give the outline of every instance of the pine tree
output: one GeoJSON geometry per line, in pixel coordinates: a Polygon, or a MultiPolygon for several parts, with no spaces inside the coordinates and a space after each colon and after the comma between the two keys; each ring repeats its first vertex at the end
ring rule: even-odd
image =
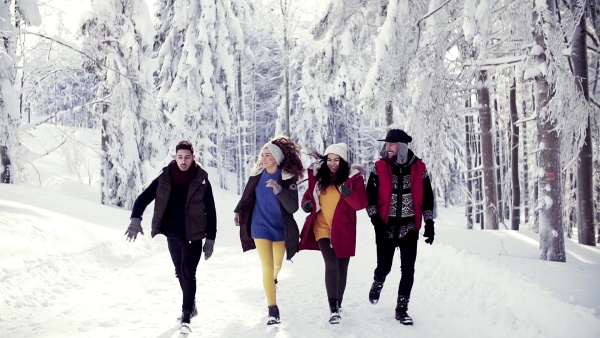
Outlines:
{"type": "Polygon", "coordinates": [[[159,1],[157,12],[160,18],[159,33],[155,38],[155,49],[159,68],[154,82],[160,103],[160,109],[164,112],[170,132],[171,143],[175,143],[182,139],[188,139],[195,144],[200,161],[206,165],[216,165],[220,176],[219,186],[226,188],[226,175],[229,160],[227,137],[230,133],[231,117],[237,114],[238,104],[236,61],[238,53],[243,49],[243,34],[237,17],[230,1],[214,1],[202,0],[180,1],[159,1]],[[171,24],[163,23],[165,17],[172,19],[171,24]]]}
{"type": "Polygon", "coordinates": [[[20,145],[19,136],[19,127],[21,116],[21,103],[20,98],[14,87],[17,75],[16,63],[20,61],[17,52],[17,42],[19,31],[22,25],[38,25],[42,22],[36,0],[29,1],[11,0],[0,0],[0,37],[2,41],[0,49],[2,56],[0,60],[0,174],[0,183],[13,183],[15,170],[18,166],[17,152],[20,145]]]}
{"type": "Polygon", "coordinates": [[[86,69],[98,77],[99,83],[96,95],[95,117],[100,120],[102,135],[101,182],[101,196],[103,204],[114,205],[130,209],[141,190],[142,184],[145,180],[144,161],[149,161],[152,156],[155,138],[150,127],[156,120],[155,110],[150,99],[150,85],[147,75],[147,65],[153,34],[147,7],[143,0],[94,0],[92,4],[92,10],[81,25],[81,32],[85,40],[86,54],[94,56],[95,62],[86,62],[86,69]]]}

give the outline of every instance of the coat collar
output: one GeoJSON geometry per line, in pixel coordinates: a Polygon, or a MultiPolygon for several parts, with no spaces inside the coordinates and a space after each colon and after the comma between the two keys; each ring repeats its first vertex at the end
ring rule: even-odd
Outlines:
{"type": "MultiPolygon", "coordinates": [[[[352,164],[349,173],[348,179],[353,177],[361,173],[361,171],[359,170],[361,166],[357,164],[352,164]]],[[[316,176],[318,171],[322,165],[321,162],[315,162],[309,167],[312,168],[312,172],[313,176],[316,176]]]]}
{"type": "MultiPolygon", "coordinates": [[[[256,176],[261,175],[264,170],[264,168],[262,167],[256,167],[250,172],[250,176],[256,176]]],[[[282,170],[282,180],[288,180],[294,177],[295,176],[286,171],[282,170]]]]}

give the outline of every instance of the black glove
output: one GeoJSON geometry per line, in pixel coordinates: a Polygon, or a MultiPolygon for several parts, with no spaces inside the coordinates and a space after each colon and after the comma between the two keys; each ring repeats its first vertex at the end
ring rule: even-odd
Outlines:
{"type": "Polygon", "coordinates": [[[339,189],[340,193],[342,196],[343,197],[349,197],[351,192],[350,188],[349,187],[345,185],[341,185],[339,189]]]}
{"type": "Polygon", "coordinates": [[[434,229],[434,221],[432,220],[426,220],[425,223],[425,231],[423,235],[426,239],[425,242],[431,245],[433,243],[434,239],[434,234],[435,236],[434,229]]]}
{"type": "Polygon", "coordinates": [[[207,238],[203,247],[203,251],[205,255],[205,260],[209,259],[211,256],[213,252],[215,240],[208,239],[207,238]]]}
{"type": "Polygon", "coordinates": [[[313,209],[312,202],[311,200],[308,200],[302,204],[302,208],[306,213],[310,213],[312,210],[313,209]]]}
{"type": "Polygon", "coordinates": [[[378,227],[382,225],[383,224],[385,224],[379,215],[380,214],[374,213],[370,218],[372,223],[374,227],[378,227]]]}
{"type": "Polygon", "coordinates": [[[373,224],[376,235],[377,238],[381,237],[384,233],[387,226],[387,224],[383,221],[379,215],[379,214],[376,213],[371,216],[371,223],[373,224]]]}
{"type": "Polygon", "coordinates": [[[128,228],[125,233],[126,236],[128,241],[135,241],[137,237],[137,234],[140,233],[144,236],[143,230],[141,226],[141,218],[131,218],[130,220],[130,224],[128,228]]]}

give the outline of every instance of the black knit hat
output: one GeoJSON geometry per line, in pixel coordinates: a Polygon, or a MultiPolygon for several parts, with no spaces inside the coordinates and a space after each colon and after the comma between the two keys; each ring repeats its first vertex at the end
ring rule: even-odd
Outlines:
{"type": "Polygon", "coordinates": [[[193,146],[191,142],[187,141],[182,141],[178,143],[176,147],[176,152],[181,149],[188,150],[193,154],[194,152],[193,146]]]}
{"type": "Polygon", "coordinates": [[[396,142],[409,144],[412,140],[412,137],[407,134],[407,133],[400,129],[392,129],[388,131],[388,132],[385,139],[379,140],[377,141],[392,142],[396,142]]]}

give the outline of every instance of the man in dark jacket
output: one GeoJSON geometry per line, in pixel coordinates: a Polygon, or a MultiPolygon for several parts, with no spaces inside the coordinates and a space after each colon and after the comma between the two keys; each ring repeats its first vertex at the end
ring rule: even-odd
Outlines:
{"type": "Polygon", "coordinates": [[[131,215],[130,224],[125,234],[128,241],[135,241],[138,233],[144,234],[141,225],[142,215],[148,204],[155,200],[154,213],[152,220],[151,237],[161,233],[167,237],[169,251],[175,267],[175,273],[183,293],[183,300],[180,332],[185,333],[191,332],[190,319],[198,313],[195,304],[196,284],[195,275],[202,251],[205,255],[205,260],[211,257],[216,236],[216,210],[211,186],[207,174],[194,159],[193,146],[189,141],[181,141],[176,147],[176,154],[173,161],[163,169],[161,173],[135,201],[131,215]],[[202,239],[206,239],[203,247],[202,239]]]}
{"type": "Polygon", "coordinates": [[[432,244],[434,237],[434,224],[433,219],[434,197],[429,176],[424,163],[407,147],[413,138],[401,129],[391,129],[384,140],[385,146],[381,153],[382,158],[375,163],[375,167],[369,177],[366,190],[369,203],[367,210],[376,234],[377,258],[377,266],[374,272],[374,280],[369,293],[369,299],[372,304],[377,304],[385,280],[391,269],[395,250],[399,247],[401,263],[401,278],[398,291],[397,305],[395,311],[395,317],[401,324],[412,325],[412,319],[407,313],[407,309],[414,278],[414,269],[417,251],[417,244],[422,221],[425,220],[425,231],[423,236],[427,238],[424,242],[432,244]]]}

